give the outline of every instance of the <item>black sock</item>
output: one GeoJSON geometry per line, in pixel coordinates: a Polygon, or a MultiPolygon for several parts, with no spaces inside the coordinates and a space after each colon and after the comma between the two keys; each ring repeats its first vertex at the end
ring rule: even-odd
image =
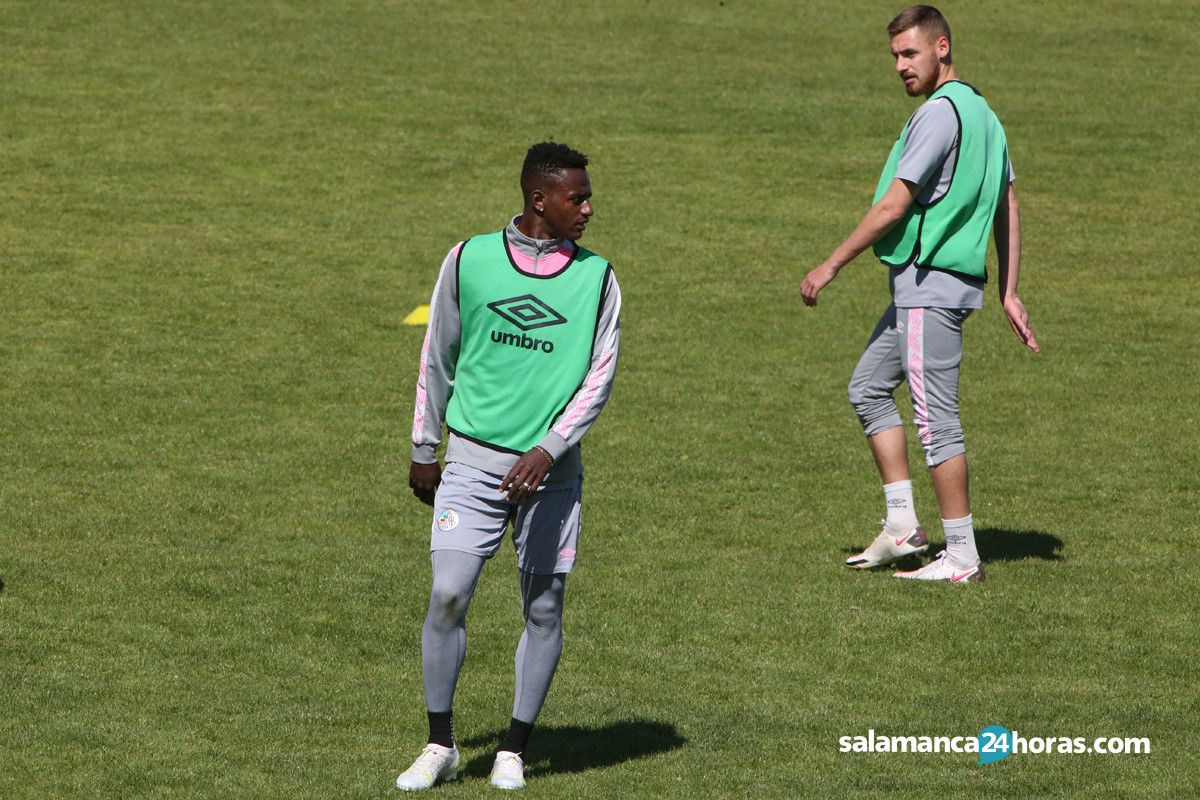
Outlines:
{"type": "Polygon", "coordinates": [[[454,741],[452,715],[452,711],[445,712],[428,712],[429,732],[428,742],[450,748],[454,748],[454,741]]]}
{"type": "Polygon", "coordinates": [[[506,751],[515,753],[519,755],[524,752],[534,723],[522,722],[513,717],[506,734],[498,749],[500,751],[506,751]]]}

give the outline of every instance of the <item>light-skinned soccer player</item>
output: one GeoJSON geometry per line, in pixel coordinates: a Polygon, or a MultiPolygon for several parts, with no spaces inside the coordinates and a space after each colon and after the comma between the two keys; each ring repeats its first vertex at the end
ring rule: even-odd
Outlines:
{"type": "Polygon", "coordinates": [[[586,156],[560,143],[542,142],[528,149],[520,177],[524,208],[503,230],[469,239],[453,248],[443,262],[432,297],[429,325],[421,357],[414,413],[410,485],[417,498],[434,507],[431,541],[432,590],[422,633],[422,660],[429,741],[412,766],[397,778],[397,788],[417,791],[457,777],[461,763],[453,732],[452,703],[466,648],[466,614],[484,563],[498,551],[511,525],[525,623],[516,650],[516,686],[511,723],[495,757],[489,782],[502,790],[523,788],[525,747],[555,674],[562,648],[562,616],[566,578],[575,564],[580,526],[583,471],[579,443],[607,402],[615,375],[619,346],[620,291],[609,262],[577,244],[593,214],[586,156]],[[448,435],[445,471],[440,468],[435,451],[445,424],[448,435]]]}
{"type": "Polygon", "coordinates": [[[903,129],[888,158],[877,187],[874,203],[846,240],[804,278],[800,291],[805,304],[815,307],[819,294],[849,262],[870,246],[888,269],[893,301],[881,316],[848,385],[850,400],[864,428],[883,485],[887,514],[882,530],[864,551],[847,559],[847,566],[860,569],[884,566],[928,550],[928,539],[914,508],[905,434],[892,394],[902,381],[908,380],[916,425],[941,513],[946,547],[932,562],[916,570],[895,573],[902,578],[966,583],[986,577],[977,548],[969,499],[967,456],[957,402],[963,321],[983,305],[987,238],[993,233],[997,253],[999,299],[1013,331],[1030,350],[1040,351],[1017,290],[1021,253],[1020,221],[1005,131],[978,90],[959,79],[952,60],[950,27],[938,9],[920,4],[904,11],[887,26],[895,68],[909,96],[927,98],[903,129]]]}

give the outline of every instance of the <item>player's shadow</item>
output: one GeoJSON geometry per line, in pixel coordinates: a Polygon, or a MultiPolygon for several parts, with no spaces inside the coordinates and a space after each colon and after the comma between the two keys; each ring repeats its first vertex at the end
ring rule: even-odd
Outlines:
{"type": "MultiPolygon", "coordinates": [[[[1062,559],[1061,551],[1065,543],[1056,536],[1040,531],[1028,530],[1020,531],[992,528],[983,528],[976,531],[976,543],[982,562],[1013,561],[1032,558],[1054,561],[1062,559]]],[[[944,542],[931,541],[929,549],[924,557],[912,555],[888,565],[888,569],[916,569],[927,561],[929,557],[945,547],[944,542]]],[[[864,546],[845,546],[842,551],[851,555],[861,552],[864,546]]]]}
{"type": "MultiPolygon", "coordinates": [[[[526,776],[570,773],[605,767],[677,749],[685,745],[687,740],[678,733],[672,724],[636,719],[610,723],[601,727],[558,726],[554,725],[537,726],[526,769],[526,776]]],[[[461,741],[460,747],[488,747],[485,752],[471,759],[464,770],[469,775],[482,778],[489,775],[495,755],[494,749],[503,737],[504,731],[498,730],[461,741]]]]}
{"type": "Polygon", "coordinates": [[[1013,561],[1031,558],[1053,561],[1062,559],[1061,551],[1065,543],[1056,536],[1042,531],[1030,530],[1019,531],[993,528],[983,528],[976,531],[976,542],[982,562],[1013,561]]]}

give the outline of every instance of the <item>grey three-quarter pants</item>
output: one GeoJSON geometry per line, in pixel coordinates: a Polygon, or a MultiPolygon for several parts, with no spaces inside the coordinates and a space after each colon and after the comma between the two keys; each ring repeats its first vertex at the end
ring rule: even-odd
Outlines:
{"type": "Polygon", "coordinates": [[[962,326],[972,309],[900,308],[890,305],[881,316],[855,369],[849,385],[849,398],[868,436],[903,425],[892,394],[902,381],[907,380],[914,408],[914,419],[929,467],[935,466],[966,451],[958,407],[959,372],[962,355],[962,326]]]}

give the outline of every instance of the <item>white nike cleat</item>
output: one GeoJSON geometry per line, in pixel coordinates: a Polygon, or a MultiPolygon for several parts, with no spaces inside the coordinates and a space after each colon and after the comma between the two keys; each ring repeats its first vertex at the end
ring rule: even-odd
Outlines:
{"type": "Polygon", "coordinates": [[[450,748],[430,743],[422,751],[411,767],[397,778],[396,787],[401,790],[414,791],[429,789],[440,781],[449,781],[457,778],[460,764],[459,752],[456,747],[450,748]]]}
{"type": "Polygon", "coordinates": [[[978,582],[985,580],[985,574],[982,564],[978,562],[971,566],[965,567],[954,564],[948,556],[947,551],[942,551],[937,554],[934,561],[925,566],[913,571],[900,571],[895,573],[893,577],[918,580],[955,582],[955,583],[978,582]]]}
{"type": "Polygon", "coordinates": [[[907,556],[922,553],[928,548],[928,537],[920,526],[908,528],[894,528],[887,521],[883,521],[883,530],[863,552],[846,560],[846,565],[853,568],[866,569],[888,565],[907,556]]]}
{"type": "Polygon", "coordinates": [[[524,764],[519,754],[507,751],[501,751],[497,753],[490,777],[491,785],[498,788],[512,790],[525,788],[525,783],[523,771],[524,764]]]}

